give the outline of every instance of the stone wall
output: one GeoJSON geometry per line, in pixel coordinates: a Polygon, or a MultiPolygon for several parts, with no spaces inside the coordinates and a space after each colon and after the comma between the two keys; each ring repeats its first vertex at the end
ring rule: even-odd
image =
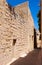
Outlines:
{"type": "Polygon", "coordinates": [[[36,31],[37,43],[37,47],[40,48],[41,46],[40,34],[39,30],[36,31]]]}
{"type": "Polygon", "coordinates": [[[15,14],[16,18],[15,19],[14,14],[11,14],[9,10],[8,5],[5,0],[1,0],[0,3],[0,59],[1,57],[0,61],[0,65],[5,65],[14,58],[20,57],[22,53],[27,53],[33,50],[34,48],[34,43],[33,39],[34,33],[34,25],[32,17],[30,11],[29,7],[27,2],[24,3],[20,5],[15,7],[15,14]],[[14,41],[14,38],[16,42],[15,45],[13,41],[14,41]]]}

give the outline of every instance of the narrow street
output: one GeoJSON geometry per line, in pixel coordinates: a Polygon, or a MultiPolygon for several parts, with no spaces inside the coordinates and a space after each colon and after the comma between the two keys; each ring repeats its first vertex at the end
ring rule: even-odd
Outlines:
{"type": "Polygon", "coordinates": [[[22,58],[20,58],[11,64],[12,65],[42,65],[42,49],[36,49],[34,50],[27,55],[26,57],[22,58]]]}

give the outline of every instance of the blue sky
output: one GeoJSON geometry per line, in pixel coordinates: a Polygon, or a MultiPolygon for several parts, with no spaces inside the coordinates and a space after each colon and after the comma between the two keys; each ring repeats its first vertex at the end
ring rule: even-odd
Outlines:
{"type": "MultiPolygon", "coordinates": [[[[37,24],[38,20],[37,15],[39,11],[39,9],[40,9],[38,5],[39,5],[40,1],[41,0],[27,0],[29,1],[29,5],[31,12],[32,16],[34,20],[34,24],[36,29],[38,29],[38,22],[37,24]]],[[[5,1],[10,2],[8,3],[12,5],[10,6],[15,6],[21,3],[27,1],[25,0],[7,0],[5,1]]]]}
{"type": "Polygon", "coordinates": [[[29,0],[29,4],[31,11],[32,16],[33,16],[35,28],[38,29],[38,20],[37,15],[40,9],[40,7],[38,6],[40,2],[40,0],[29,0]]]}

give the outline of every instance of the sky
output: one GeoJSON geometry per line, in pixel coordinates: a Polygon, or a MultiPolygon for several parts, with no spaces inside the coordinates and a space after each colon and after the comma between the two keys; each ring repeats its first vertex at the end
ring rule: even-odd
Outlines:
{"type": "Polygon", "coordinates": [[[29,4],[32,16],[34,20],[34,25],[37,30],[38,30],[39,26],[38,25],[38,20],[37,15],[40,9],[39,4],[40,4],[40,0],[29,0],[29,4]]]}
{"type": "MultiPolygon", "coordinates": [[[[34,22],[34,25],[37,30],[38,30],[39,26],[38,28],[38,20],[37,15],[40,9],[39,5],[40,1],[40,0],[27,0],[28,1],[29,1],[29,5],[31,12],[34,22]]],[[[26,0],[5,0],[13,7],[13,6],[17,6],[17,5],[22,3],[26,1],[26,0]]]]}

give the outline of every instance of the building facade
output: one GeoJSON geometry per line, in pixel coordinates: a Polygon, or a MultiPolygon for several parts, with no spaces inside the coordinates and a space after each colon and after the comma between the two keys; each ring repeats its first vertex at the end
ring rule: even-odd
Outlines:
{"type": "Polygon", "coordinates": [[[29,7],[28,3],[26,2],[19,5],[14,8],[15,15],[11,12],[13,11],[10,12],[9,6],[6,2],[5,0],[1,0],[0,3],[0,59],[1,57],[0,61],[0,65],[5,65],[9,62],[14,58],[17,58],[21,56],[21,55],[26,53],[26,54],[33,50],[34,48],[34,42],[33,38],[34,34],[34,25],[33,20],[29,7]]]}
{"type": "Polygon", "coordinates": [[[40,48],[41,47],[41,43],[40,34],[39,30],[36,31],[37,43],[37,47],[40,48]]]}

